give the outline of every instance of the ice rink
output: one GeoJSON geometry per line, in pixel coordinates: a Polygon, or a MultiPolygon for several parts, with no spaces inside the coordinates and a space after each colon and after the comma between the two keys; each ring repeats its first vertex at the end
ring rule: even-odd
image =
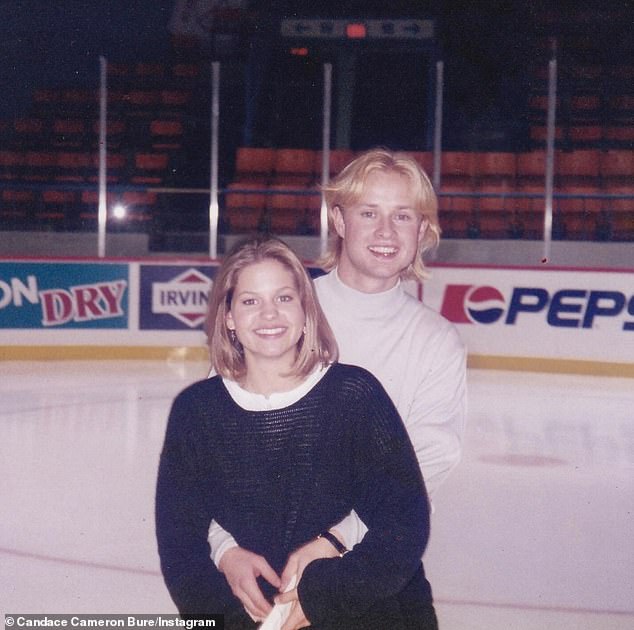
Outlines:
{"type": "MultiPolygon", "coordinates": [[[[424,560],[435,595],[441,630],[624,630],[634,628],[634,380],[624,379],[470,370],[469,375],[469,420],[463,461],[439,492],[432,521],[432,538],[424,560]]],[[[205,364],[175,359],[163,362],[0,362],[0,488],[0,610],[5,613],[175,613],[160,574],[153,530],[153,505],[155,476],[168,410],[173,396],[188,383],[205,375],[205,364]]]]}

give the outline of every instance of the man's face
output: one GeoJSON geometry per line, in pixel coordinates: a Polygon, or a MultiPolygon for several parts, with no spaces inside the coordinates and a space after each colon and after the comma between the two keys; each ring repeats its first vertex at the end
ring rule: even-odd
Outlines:
{"type": "Polygon", "coordinates": [[[408,177],[394,172],[373,171],[368,177],[359,199],[353,205],[334,209],[334,221],[337,232],[343,240],[342,253],[338,266],[338,273],[344,283],[360,291],[372,293],[388,290],[396,284],[401,273],[413,261],[427,225],[415,210],[415,203],[408,177]]]}

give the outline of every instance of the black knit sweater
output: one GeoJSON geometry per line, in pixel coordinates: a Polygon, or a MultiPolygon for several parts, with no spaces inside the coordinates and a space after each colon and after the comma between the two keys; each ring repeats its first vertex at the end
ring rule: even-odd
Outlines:
{"type": "MultiPolygon", "coordinates": [[[[269,411],[247,411],[236,404],[218,376],[196,383],[179,394],[172,405],[159,467],[156,501],[156,528],[162,572],[171,595],[181,614],[225,613],[226,628],[249,627],[250,620],[210,558],[207,532],[212,518],[233,535],[240,546],[264,556],[279,575],[290,552],[339,521],[353,508],[370,529],[360,544],[342,558],[316,560],[307,567],[297,588],[303,609],[313,628],[419,628],[415,620],[431,607],[431,594],[420,560],[429,535],[428,501],[414,452],[398,414],[381,385],[371,374],[360,368],[335,363],[309,393],[291,406],[269,411]]],[[[271,587],[262,580],[261,588],[272,597],[271,587]]]]}

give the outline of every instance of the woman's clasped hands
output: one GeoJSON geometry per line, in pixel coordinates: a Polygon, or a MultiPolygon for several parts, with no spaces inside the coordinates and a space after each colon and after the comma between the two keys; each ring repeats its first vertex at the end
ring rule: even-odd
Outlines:
{"type": "Polygon", "coordinates": [[[248,614],[256,621],[266,621],[261,627],[265,630],[298,630],[311,625],[305,615],[299,600],[296,586],[308,564],[317,559],[335,557],[339,555],[332,545],[324,538],[318,538],[300,547],[290,555],[281,576],[279,577],[264,557],[237,546],[231,548],[224,552],[219,563],[219,569],[224,575],[233,593],[242,603],[248,614]],[[273,606],[264,596],[257,583],[257,577],[262,577],[281,593],[275,597],[275,603],[284,610],[283,620],[279,615],[275,615],[275,625],[265,625],[273,610],[273,606]]]}

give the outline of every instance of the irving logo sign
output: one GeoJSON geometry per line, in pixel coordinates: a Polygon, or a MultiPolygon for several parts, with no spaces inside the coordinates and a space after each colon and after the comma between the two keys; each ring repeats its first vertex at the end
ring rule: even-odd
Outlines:
{"type": "Polygon", "coordinates": [[[146,330],[193,329],[201,327],[205,319],[212,279],[216,268],[212,266],[191,267],[156,265],[142,265],[140,272],[141,297],[140,302],[140,329],[146,330]]]}
{"type": "Polygon", "coordinates": [[[208,299],[211,282],[209,278],[195,269],[189,269],[167,282],[157,282],[152,285],[152,311],[156,314],[168,314],[174,317],[189,327],[194,328],[200,325],[204,320],[208,303],[208,299]]]}

